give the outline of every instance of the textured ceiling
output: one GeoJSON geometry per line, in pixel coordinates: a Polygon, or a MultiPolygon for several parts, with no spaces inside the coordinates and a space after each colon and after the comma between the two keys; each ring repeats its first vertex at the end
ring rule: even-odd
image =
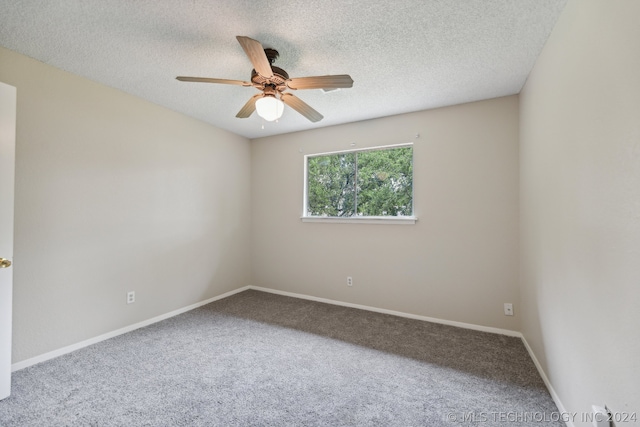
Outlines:
{"type": "Polygon", "coordinates": [[[567,0],[405,0],[401,1],[359,0],[308,1],[186,0],[0,0],[0,45],[59,68],[121,90],[244,136],[254,138],[486,99],[519,93],[567,0]],[[276,64],[294,77],[349,73],[355,82],[353,88],[327,92],[316,90],[297,91],[296,95],[324,115],[323,121],[313,124],[288,107],[278,123],[264,123],[255,113],[248,119],[235,118],[236,113],[257,90],[249,87],[179,82],[174,79],[179,75],[249,80],[252,66],[236,40],[235,35],[249,36],[281,52],[276,64]]]}

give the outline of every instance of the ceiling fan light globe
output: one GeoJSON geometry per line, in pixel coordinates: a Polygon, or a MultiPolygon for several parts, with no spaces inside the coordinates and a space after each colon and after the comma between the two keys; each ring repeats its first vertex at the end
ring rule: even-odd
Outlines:
{"type": "Polygon", "coordinates": [[[272,96],[265,96],[258,99],[255,103],[255,107],[258,115],[267,121],[273,121],[278,119],[282,116],[284,109],[284,103],[280,100],[272,96]]]}

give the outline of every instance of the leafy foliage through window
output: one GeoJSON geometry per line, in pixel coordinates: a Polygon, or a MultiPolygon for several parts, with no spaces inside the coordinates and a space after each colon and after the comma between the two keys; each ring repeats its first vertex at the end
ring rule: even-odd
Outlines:
{"type": "Polygon", "coordinates": [[[333,217],[392,217],[413,215],[413,150],[411,145],[393,148],[347,152],[307,157],[307,197],[306,216],[333,217]]]}

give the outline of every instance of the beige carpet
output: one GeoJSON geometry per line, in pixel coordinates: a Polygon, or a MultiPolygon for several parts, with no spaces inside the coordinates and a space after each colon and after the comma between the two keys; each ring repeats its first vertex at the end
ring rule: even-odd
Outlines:
{"type": "Polygon", "coordinates": [[[0,426],[378,426],[559,425],[557,410],[520,339],[275,295],[256,291],[246,291],[173,318],[14,373],[12,397],[0,402],[0,426]]]}

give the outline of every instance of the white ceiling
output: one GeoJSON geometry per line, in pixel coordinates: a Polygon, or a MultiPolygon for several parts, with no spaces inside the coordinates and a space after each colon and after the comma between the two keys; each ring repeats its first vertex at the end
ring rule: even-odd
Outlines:
{"type": "Polygon", "coordinates": [[[519,92],[566,2],[562,0],[333,0],[301,1],[201,0],[0,0],[0,45],[59,68],[121,90],[249,138],[285,133],[515,94],[519,92]],[[235,118],[236,113],[257,90],[249,87],[179,82],[174,79],[179,75],[250,80],[251,64],[236,40],[235,35],[249,36],[281,52],[276,64],[294,77],[349,73],[355,82],[353,88],[324,93],[320,90],[297,91],[296,95],[324,115],[323,121],[313,124],[288,107],[278,123],[264,123],[255,113],[248,119],[235,118]]]}

